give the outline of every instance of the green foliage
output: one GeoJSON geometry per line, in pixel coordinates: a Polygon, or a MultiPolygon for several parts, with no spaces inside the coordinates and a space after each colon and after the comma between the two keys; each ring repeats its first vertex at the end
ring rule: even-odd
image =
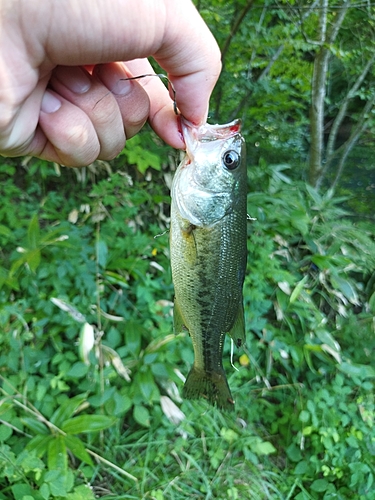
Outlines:
{"type": "Polygon", "coordinates": [[[146,141],[141,142],[140,136],[135,136],[129,141],[127,143],[126,147],[121,154],[125,156],[129,165],[135,165],[140,173],[144,174],[148,168],[152,168],[159,171],[161,170],[161,159],[159,155],[151,151],[150,152],[150,148],[146,148],[144,142],[146,141]]]}
{"type": "Polygon", "coordinates": [[[283,364],[293,372],[305,362],[314,370],[313,355],[319,366],[319,360],[332,357],[340,363],[342,359],[340,341],[346,337],[346,323],[351,320],[351,329],[356,322],[356,329],[363,334],[366,329],[369,335],[372,326],[363,327],[372,316],[366,310],[369,297],[366,285],[374,267],[375,248],[371,232],[353,224],[339,205],[340,199],[333,198],[331,192],[322,197],[308,185],[292,183],[281,171],[285,171],[285,165],[269,168],[269,182],[268,193],[250,193],[248,207],[249,213],[257,218],[251,225],[249,237],[250,267],[245,290],[245,297],[249,302],[251,313],[249,325],[278,358],[282,349],[283,364]],[[266,329],[265,314],[273,321],[266,329]],[[264,239],[268,242],[266,248],[259,246],[264,239]]]}
{"type": "Polygon", "coordinates": [[[374,246],[374,228],[367,224],[353,224],[348,213],[341,208],[342,199],[335,198],[331,191],[322,196],[306,184],[293,182],[285,175],[286,165],[268,166],[263,163],[252,177],[255,185],[261,183],[264,187],[262,192],[252,192],[248,198],[248,213],[255,219],[249,223],[249,266],[245,284],[245,308],[248,312],[248,329],[255,335],[248,346],[247,354],[239,359],[242,365],[250,367],[247,374],[231,382],[238,385],[237,401],[246,400],[254,390],[248,381],[253,365],[258,380],[264,382],[263,397],[255,411],[260,414],[259,424],[266,427],[290,461],[286,466],[292,480],[284,492],[287,498],[352,498],[353,489],[359,494],[353,498],[371,498],[374,475],[374,390],[375,371],[372,365],[372,354],[375,344],[373,312],[369,307],[373,292],[374,246]]]}
{"type": "MultiPolygon", "coordinates": [[[[246,350],[233,354],[234,372],[229,363],[229,344],[225,349],[224,361],[236,402],[236,415],[225,415],[203,403],[180,402],[181,374],[187,374],[192,361],[192,347],[186,336],[173,337],[171,312],[173,293],[169,270],[165,207],[169,201],[166,189],[151,176],[134,181],[124,168],[94,183],[87,192],[75,186],[69,196],[53,190],[54,178],[45,177],[48,194],[39,192],[32,179],[25,177],[31,197],[15,186],[4,169],[2,195],[4,206],[17,200],[20,218],[2,210],[0,222],[4,277],[0,294],[0,374],[1,378],[0,417],[0,498],[85,499],[114,494],[114,498],[253,498],[312,498],[350,498],[351,491],[358,491],[358,498],[371,498],[374,473],[374,399],[372,395],[375,373],[370,361],[373,350],[374,252],[373,228],[368,224],[355,224],[331,191],[323,195],[288,176],[288,165],[270,166],[263,162],[249,174],[254,189],[248,197],[249,227],[249,259],[244,291],[248,338],[246,350]]],[[[62,171],[61,176],[71,187],[70,171],[62,171]]]]}
{"type": "MultiPolygon", "coordinates": [[[[341,189],[346,187],[350,178],[350,188],[358,190],[356,207],[364,199],[370,203],[374,193],[373,176],[367,172],[374,169],[371,155],[367,153],[364,163],[360,158],[363,146],[367,150],[373,143],[373,120],[368,119],[374,113],[373,88],[374,56],[374,33],[373,28],[374,8],[360,9],[351,3],[346,12],[344,3],[333,0],[326,3],[326,8],[313,2],[259,1],[238,0],[233,2],[218,0],[196,0],[196,5],[215,36],[222,51],[223,70],[211,100],[212,120],[224,123],[235,118],[241,118],[252,164],[264,157],[270,163],[288,161],[300,175],[311,178],[313,167],[307,165],[313,151],[322,148],[321,169],[319,182],[331,186],[337,174],[341,189]],[[318,92],[325,97],[321,120],[322,132],[311,135],[312,78],[316,59],[321,50],[329,51],[328,73],[318,92]],[[331,44],[328,40],[339,13],[345,11],[343,23],[331,44]],[[345,181],[342,177],[341,158],[346,166],[345,181]],[[360,188],[357,182],[358,174],[363,180],[360,188]],[[360,132],[354,141],[355,131],[360,132]],[[352,155],[342,156],[352,150],[352,155]],[[358,139],[360,145],[353,147],[358,139]]],[[[315,69],[323,66],[318,64],[315,69]]]]}

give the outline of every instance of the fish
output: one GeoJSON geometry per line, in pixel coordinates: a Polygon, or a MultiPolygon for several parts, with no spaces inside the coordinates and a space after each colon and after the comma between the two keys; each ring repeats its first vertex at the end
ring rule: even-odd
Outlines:
{"type": "Polygon", "coordinates": [[[222,362],[225,335],[229,334],[238,348],[245,343],[245,327],[243,301],[243,284],[246,270],[247,250],[247,210],[246,206],[247,182],[245,142],[240,132],[241,123],[238,119],[226,125],[212,125],[206,124],[196,127],[181,117],[181,125],[186,147],[186,154],[176,171],[172,182],[171,194],[170,255],[174,295],[174,330],[176,334],[188,329],[194,349],[194,363],[186,379],[183,391],[184,399],[204,398],[221,409],[233,409],[234,403],[222,362]]]}

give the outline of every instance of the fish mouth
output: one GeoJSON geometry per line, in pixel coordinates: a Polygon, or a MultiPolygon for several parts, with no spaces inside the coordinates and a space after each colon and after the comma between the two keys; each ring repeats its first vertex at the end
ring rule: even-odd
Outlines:
{"type": "Polygon", "coordinates": [[[186,146],[187,155],[192,159],[193,153],[197,146],[197,143],[210,142],[218,140],[227,139],[239,134],[241,129],[241,120],[237,119],[227,124],[221,125],[210,125],[206,123],[197,127],[181,116],[181,127],[186,146]]]}

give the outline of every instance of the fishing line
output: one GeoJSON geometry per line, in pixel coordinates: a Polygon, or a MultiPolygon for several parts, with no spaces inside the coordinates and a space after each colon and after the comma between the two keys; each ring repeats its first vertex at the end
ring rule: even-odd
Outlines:
{"type": "Polygon", "coordinates": [[[161,233],[155,235],[153,238],[156,239],[163,236],[171,231],[169,230],[171,229],[167,229],[161,233]]]}
{"type": "MultiPolygon", "coordinates": [[[[179,114],[176,101],[176,91],[173,84],[167,75],[154,73],[152,74],[145,74],[131,77],[123,78],[119,79],[125,81],[136,80],[142,78],[155,76],[161,78],[159,79],[163,79],[167,80],[169,86],[172,92],[173,96],[173,107],[174,113],[178,116],[179,114]]],[[[98,100],[94,107],[111,92],[109,90],[109,92],[105,94],[102,98],[98,100]]]]}

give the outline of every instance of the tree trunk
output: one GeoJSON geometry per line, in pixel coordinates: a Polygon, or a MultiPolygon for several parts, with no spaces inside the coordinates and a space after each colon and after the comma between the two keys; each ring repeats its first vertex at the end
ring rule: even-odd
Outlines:
{"type": "Polygon", "coordinates": [[[328,48],[322,48],[317,55],[314,62],[312,85],[312,103],[310,111],[310,141],[309,176],[309,182],[312,186],[316,185],[322,169],[323,146],[324,120],[324,112],[325,108],[324,104],[326,93],[326,79],[330,54],[328,48]]]}
{"type": "Polygon", "coordinates": [[[329,48],[335,41],[349,6],[351,0],[346,0],[337,15],[329,31],[327,31],[327,22],[328,0],[321,0],[321,8],[319,32],[319,40],[320,50],[318,51],[314,61],[310,115],[310,129],[311,133],[310,140],[310,150],[308,180],[311,185],[315,187],[322,172],[322,164],[324,149],[324,120],[326,87],[326,83],[329,61],[331,53],[329,48]]]}

